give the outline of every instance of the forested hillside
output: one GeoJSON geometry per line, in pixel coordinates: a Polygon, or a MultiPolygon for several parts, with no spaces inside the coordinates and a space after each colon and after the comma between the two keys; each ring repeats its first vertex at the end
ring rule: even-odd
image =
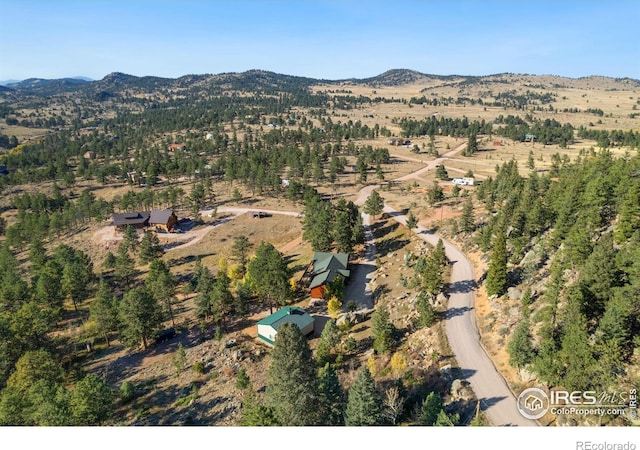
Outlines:
{"type": "Polygon", "coordinates": [[[640,159],[637,154],[615,159],[608,151],[585,153],[578,161],[561,163],[556,173],[539,176],[535,171],[522,178],[515,163],[506,163],[499,167],[497,175],[483,183],[477,193],[490,215],[487,223],[482,224],[478,233],[478,244],[490,255],[486,286],[488,295],[503,296],[511,285],[524,289],[520,310],[520,320],[510,340],[508,348],[512,365],[534,371],[547,385],[572,390],[620,391],[638,383],[637,349],[639,345],[640,319],[640,159]]]}

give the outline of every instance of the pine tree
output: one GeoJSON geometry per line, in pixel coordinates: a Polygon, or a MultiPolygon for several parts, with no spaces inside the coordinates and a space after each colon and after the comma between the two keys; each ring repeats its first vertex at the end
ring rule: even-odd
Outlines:
{"type": "Polygon", "coordinates": [[[353,249],[353,241],[352,228],[350,222],[349,211],[344,209],[336,208],[334,215],[331,233],[332,237],[335,242],[337,251],[341,253],[351,253],[353,249]]]}
{"type": "Polygon", "coordinates": [[[327,362],[318,372],[319,394],[319,403],[318,407],[319,413],[319,424],[326,426],[339,426],[344,424],[344,420],[345,398],[344,393],[339,381],[336,369],[327,362]]]}
{"type": "Polygon", "coordinates": [[[129,286],[132,278],[135,272],[135,264],[128,251],[128,247],[122,243],[118,248],[114,273],[115,278],[123,285],[129,286]]]}
{"type": "Polygon", "coordinates": [[[582,300],[580,290],[573,285],[567,294],[568,300],[566,315],[564,322],[560,354],[560,359],[564,367],[563,386],[570,390],[587,390],[597,386],[598,379],[596,375],[596,364],[592,347],[589,343],[589,337],[586,319],[581,311],[580,305],[582,300]]]}
{"type": "Polygon", "coordinates": [[[154,233],[150,231],[145,231],[145,232],[139,246],[139,260],[141,264],[146,264],[155,259],[161,256],[163,252],[158,236],[154,233]]]}
{"type": "Polygon", "coordinates": [[[346,426],[372,426],[381,425],[383,420],[383,404],[380,396],[376,389],[374,381],[368,368],[365,366],[361,370],[348,392],[348,400],[344,415],[346,426]]]}
{"type": "Polygon", "coordinates": [[[169,315],[173,327],[175,324],[173,309],[173,303],[175,299],[176,287],[177,283],[174,276],[165,262],[159,259],[156,259],[151,262],[146,280],[145,285],[148,290],[158,302],[164,306],[169,315]]]}
{"type": "Polygon", "coordinates": [[[123,326],[123,340],[127,345],[136,346],[141,342],[144,349],[146,350],[149,344],[149,340],[160,327],[162,320],[161,308],[153,296],[144,288],[134,288],[124,295],[119,308],[119,319],[123,326]]]}
{"type": "Polygon", "coordinates": [[[71,392],[70,403],[70,410],[72,413],[72,421],[74,425],[82,426],[95,425],[100,425],[112,415],[114,407],[113,400],[113,393],[107,382],[94,374],[88,374],[81,380],[76,385],[71,392]]]}
{"type": "Polygon", "coordinates": [[[437,319],[437,315],[427,297],[424,292],[420,292],[416,300],[416,305],[418,316],[417,322],[419,327],[430,327],[435,323],[437,319]]]}
{"type": "Polygon", "coordinates": [[[384,201],[379,194],[377,190],[373,190],[365,202],[364,209],[364,213],[371,215],[375,219],[376,216],[382,213],[384,206],[384,201]]]}
{"type": "Polygon", "coordinates": [[[107,251],[107,254],[106,254],[104,259],[102,265],[105,270],[112,270],[115,268],[116,264],[116,258],[114,254],[110,251],[107,251]]]}
{"type": "Polygon", "coordinates": [[[467,148],[466,146],[464,153],[463,151],[464,156],[471,156],[476,152],[478,151],[478,147],[477,136],[475,132],[471,132],[468,137],[468,141],[467,148]]]}
{"type": "Polygon", "coordinates": [[[238,264],[240,268],[240,278],[244,277],[246,273],[248,260],[249,260],[249,252],[253,244],[251,244],[247,237],[243,235],[235,237],[232,249],[232,257],[238,264]]]}
{"type": "Polygon", "coordinates": [[[318,387],[314,364],[310,347],[306,339],[295,324],[285,323],[279,327],[278,332],[275,339],[271,362],[267,374],[266,404],[272,408],[277,419],[284,426],[295,426],[316,425],[318,421],[317,413],[318,387]]]}
{"type": "Polygon", "coordinates": [[[385,301],[380,301],[371,317],[372,323],[372,332],[374,341],[373,346],[377,353],[385,353],[391,350],[395,342],[395,327],[391,322],[389,312],[385,301]]]}
{"type": "Polygon", "coordinates": [[[427,201],[431,207],[432,206],[441,201],[445,199],[444,191],[435,180],[434,180],[431,186],[427,190],[427,201]]]}
{"type": "Polygon", "coordinates": [[[139,244],[137,231],[133,226],[127,225],[125,229],[123,241],[122,246],[124,245],[125,247],[135,253],[137,250],[139,244]]]}
{"type": "Polygon", "coordinates": [[[529,320],[525,316],[518,324],[508,344],[507,350],[509,354],[509,362],[512,367],[521,368],[532,362],[534,354],[531,342],[531,337],[529,320]]]}
{"type": "Polygon", "coordinates": [[[303,225],[303,238],[310,242],[314,251],[326,251],[330,250],[333,239],[332,234],[332,225],[333,215],[331,203],[323,200],[319,195],[314,195],[307,199],[305,203],[303,225]]]}
{"type": "Polygon", "coordinates": [[[475,222],[473,208],[473,203],[471,197],[468,197],[464,204],[462,214],[460,218],[459,226],[459,230],[467,234],[473,232],[475,229],[475,222]]]}
{"type": "Polygon", "coordinates": [[[437,166],[435,176],[440,179],[444,180],[448,180],[449,176],[444,164],[441,164],[437,166]]]}
{"type": "Polygon", "coordinates": [[[494,243],[493,249],[489,263],[489,266],[486,278],[486,286],[487,294],[490,296],[494,295],[501,296],[506,292],[507,286],[507,262],[506,237],[503,230],[498,230],[494,243]]]}
{"type": "Polygon", "coordinates": [[[289,270],[286,261],[281,253],[270,243],[262,242],[256,250],[255,257],[248,263],[248,272],[251,278],[253,288],[256,294],[266,300],[273,309],[274,302],[280,305],[286,304],[286,301],[291,297],[292,293],[289,281],[289,270]]]}
{"type": "Polygon", "coordinates": [[[118,302],[115,296],[111,293],[111,289],[105,280],[101,279],[99,284],[98,291],[95,298],[90,305],[90,312],[89,319],[97,325],[98,331],[104,338],[108,348],[110,346],[109,333],[117,328],[118,320],[118,302]]]}
{"type": "Polygon", "coordinates": [[[418,227],[418,220],[416,216],[414,215],[412,211],[409,211],[408,215],[407,215],[405,224],[409,230],[413,230],[413,229],[418,227]]]}
{"type": "Polygon", "coordinates": [[[419,424],[425,426],[431,426],[435,425],[439,414],[442,409],[442,402],[439,394],[433,391],[427,395],[420,408],[419,420],[419,424]]]}

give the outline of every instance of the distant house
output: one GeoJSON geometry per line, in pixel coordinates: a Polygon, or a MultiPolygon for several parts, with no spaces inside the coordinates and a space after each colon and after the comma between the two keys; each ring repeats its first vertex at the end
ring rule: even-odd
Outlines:
{"type": "Polygon", "coordinates": [[[162,230],[170,232],[178,221],[176,214],[171,210],[155,210],[151,211],[134,212],[120,213],[114,213],[112,224],[115,228],[116,232],[122,232],[130,225],[137,229],[144,229],[150,227],[156,230],[162,230]]]}
{"type": "Polygon", "coordinates": [[[6,166],[7,165],[0,165],[0,175],[7,175],[9,172],[6,166]]]}
{"type": "Polygon", "coordinates": [[[350,270],[348,270],[349,254],[343,253],[336,253],[316,252],[313,257],[312,266],[309,276],[311,280],[309,286],[310,294],[312,298],[323,298],[327,284],[333,282],[338,275],[346,279],[350,276],[350,270]]]}
{"type": "Polygon", "coordinates": [[[533,142],[537,140],[537,136],[536,136],[532,134],[526,134],[524,140],[524,142],[533,142]]]}
{"type": "Polygon", "coordinates": [[[171,210],[155,210],[151,211],[148,223],[149,226],[154,228],[157,230],[163,230],[169,232],[173,230],[173,228],[178,221],[177,215],[171,210]]]}
{"type": "Polygon", "coordinates": [[[300,329],[303,335],[307,335],[313,332],[314,328],[314,318],[301,308],[293,306],[288,306],[281,309],[267,317],[261,320],[257,323],[258,331],[258,338],[270,345],[274,344],[278,329],[283,323],[293,323],[300,329]]]}
{"type": "Polygon", "coordinates": [[[391,145],[399,146],[404,145],[408,145],[412,142],[408,139],[395,137],[389,139],[388,144],[391,145]]]}
{"type": "Polygon", "coordinates": [[[181,144],[173,143],[175,144],[171,144],[168,146],[168,150],[173,151],[180,150],[184,151],[186,147],[186,145],[185,144],[181,144]]]}

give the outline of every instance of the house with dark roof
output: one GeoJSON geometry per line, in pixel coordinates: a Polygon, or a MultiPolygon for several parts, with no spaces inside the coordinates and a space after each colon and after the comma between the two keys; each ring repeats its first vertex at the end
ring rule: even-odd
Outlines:
{"type": "Polygon", "coordinates": [[[130,225],[137,229],[144,229],[150,227],[157,231],[160,230],[171,232],[178,221],[176,214],[171,210],[155,210],[151,211],[118,213],[114,213],[112,224],[115,228],[117,232],[122,232],[130,225]]]}
{"type": "Polygon", "coordinates": [[[276,335],[279,327],[286,323],[291,323],[297,326],[305,336],[313,332],[314,328],[314,318],[301,308],[294,306],[286,306],[267,317],[262,319],[257,323],[258,333],[258,338],[269,345],[274,345],[276,335]]]}
{"type": "Polygon", "coordinates": [[[345,253],[337,253],[315,252],[312,263],[312,267],[309,274],[310,279],[309,290],[312,298],[323,298],[327,284],[333,282],[338,275],[346,279],[350,276],[350,271],[348,268],[349,258],[349,254],[345,253]]]}
{"type": "Polygon", "coordinates": [[[127,226],[132,226],[137,229],[142,229],[147,227],[149,219],[150,213],[145,211],[141,212],[113,213],[113,219],[112,224],[115,228],[117,232],[121,232],[125,230],[127,226]]]}

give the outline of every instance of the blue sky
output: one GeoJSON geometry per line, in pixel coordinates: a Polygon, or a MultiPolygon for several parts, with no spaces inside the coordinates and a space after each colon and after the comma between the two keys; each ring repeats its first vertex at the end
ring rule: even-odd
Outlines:
{"type": "Polygon", "coordinates": [[[239,0],[229,1],[97,0],[57,1],[0,0],[0,79],[55,78],[70,76],[87,76],[97,80],[114,71],[140,76],[147,75],[177,77],[187,74],[219,73],[261,69],[280,73],[326,79],[363,78],[377,75],[391,68],[406,68],[433,74],[485,75],[504,72],[558,75],[572,77],[595,75],[640,78],[640,0],[576,1],[459,1],[455,0],[339,1],[255,1],[239,0]]]}

